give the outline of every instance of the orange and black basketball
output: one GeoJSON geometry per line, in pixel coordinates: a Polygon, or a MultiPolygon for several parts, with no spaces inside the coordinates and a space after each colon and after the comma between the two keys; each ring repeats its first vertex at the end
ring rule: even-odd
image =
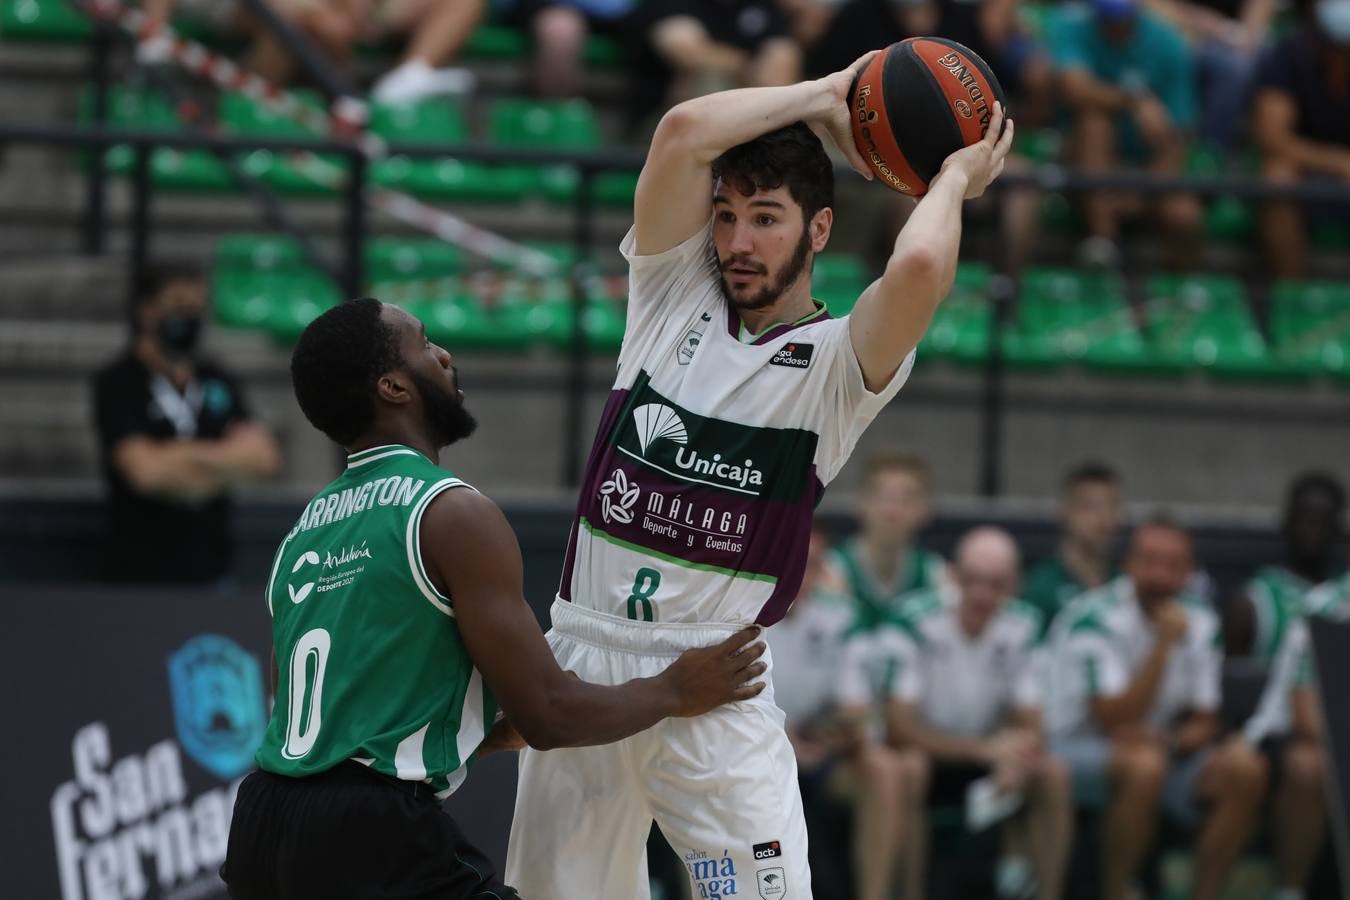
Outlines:
{"type": "Polygon", "coordinates": [[[856,146],[879,180],[894,190],[921,197],[949,154],[980,140],[987,130],[996,100],[1007,107],[1003,91],[988,65],[975,53],[957,42],[935,37],[917,37],[897,42],[876,55],[855,78],[849,97],[853,135],[856,146]]]}

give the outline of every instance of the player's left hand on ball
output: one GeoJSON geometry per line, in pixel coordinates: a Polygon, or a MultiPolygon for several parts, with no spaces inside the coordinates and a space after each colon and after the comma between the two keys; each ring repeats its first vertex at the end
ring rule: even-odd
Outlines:
{"type": "Polygon", "coordinates": [[[676,717],[690,717],[700,715],[726,703],[749,699],[759,694],[765,687],[764,682],[754,683],[767,669],[767,664],[758,661],[766,649],[765,642],[756,640],[762,633],[758,627],[752,626],[738,631],[725,640],[712,646],[687,650],[659,677],[667,681],[675,693],[676,717]]]}
{"type": "Polygon", "coordinates": [[[1006,159],[1011,147],[1014,133],[1013,121],[1005,116],[1005,110],[1002,104],[996,101],[991,119],[984,137],[979,141],[953,153],[943,162],[941,173],[959,169],[968,178],[964,199],[973,199],[982,195],[986,188],[1002,173],[1006,159]]]}
{"type": "Polygon", "coordinates": [[[821,82],[836,102],[832,104],[827,114],[810,123],[817,126],[817,131],[824,131],[844,155],[853,169],[870,181],[876,177],[857,147],[853,137],[849,104],[849,93],[855,78],[880,50],[867,52],[847,68],[822,78],[821,82]]]}

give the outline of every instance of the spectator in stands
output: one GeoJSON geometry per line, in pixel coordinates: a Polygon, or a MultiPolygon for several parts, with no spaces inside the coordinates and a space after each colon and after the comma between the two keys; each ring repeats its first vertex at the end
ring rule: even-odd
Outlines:
{"type": "Polygon", "coordinates": [[[853,806],[853,855],[856,900],[886,900],[890,895],[891,879],[898,853],[905,772],[901,756],[885,746],[868,742],[862,724],[838,716],[833,702],[845,640],[854,619],[848,600],[830,582],[825,563],[828,542],[820,528],[813,530],[801,590],[785,618],[765,632],[775,668],[774,684],[775,700],[786,716],[785,728],[796,753],[803,794],[807,802],[819,796],[853,806]]]}
{"type": "MultiPolygon", "coordinates": [[[[1049,50],[1062,92],[1072,114],[1071,157],[1075,165],[1090,172],[1110,172],[1121,161],[1144,163],[1154,174],[1173,175],[1182,171],[1186,153],[1185,134],[1195,118],[1195,87],[1192,60],[1182,35],[1141,6],[1139,0],[1092,0],[1086,5],[1073,4],[1056,10],[1049,31],[1049,50]]],[[[1086,263],[1110,267],[1120,264],[1117,237],[1122,217],[1141,211],[1144,197],[1126,192],[1096,191],[1083,197],[1088,237],[1080,251],[1086,263]]],[[[1195,263],[1203,209],[1193,195],[1177,193],[1160,196],[1155,203],[1169,266],[1183,269],[1195,263]]]]}
{"type": "MultiPolygon", "coordinates": [[[[1315,694],[1314,676],[1307,622],[1299,617],[1286,631],[1257,711],[1243,728],[1246,740],[1261,748],[1273,774],[1273,827],[1270,831],[1275,852],[1277,893],[1274,900],[1303,900],[1304,888],[1325,841],[1327,810],[1327,764],[1322,721],[1315,694]]],[[[1350,575],[1344,575],[1311,591],[1306,605],[1310,614],[1343,620],[1350,618],[1350,575]]]]}
{"type": "Polygon", "coordinates": [[[535,93],[542,97],[566,98],[582,95],[583,52],[588,35],[597,34],[618,39],[625,38],[636,0],[515,0],[510,17],[531,33],[533,41],[533,85],[535,93]]]}
{"type": "Polygon", "coordinates": [[[1071,470],[1064,479],[1061,497],[1061,538],[1056,554],[1032,569],[1027,578],[1021,598],[1038,610],[1047,629],[1058,613],[1071,599],[1088,590],[1102,586],[1116,574],[1112,555],[1121,524],[1121,500],[1118,476],[1111,468],[1097,462],[1086,462],[1071,470]]]}
{"type": "Polygon", "coordinates": [[[895,612],[901,597],[913,591],[936,588],[946,579],[947,565],[940,555],[915,546],[914,537],[931,520],[931,472],[925,460],[907,452],[889,451],[873,455],[868,461],[857,509],[859,530],[837,548],[830,562],[835,579],[844,584],[855,606],[859,624],[867,628],[881,620],[887,612],[895,612]]]}
{"type": "Polygon", "coordinates": [[[1149,0],[1150,7],[1187,37],[1192,48],[1201,95],[1197,126],[1198,137],[1207,147],[1224,153],[1231,150],[1242,129],[1255,75],[1277,6],[1276,0],[1149,0]]]}
{"type": "Polygon", "coordinates": [[[849,66],[867,49],[884,47],[908,37],[937,33],[940,10],[934,0],[849,0],[836,4],[826,4],[816,0],[794,0],[790,8],[794,17],[794,29],[799,35],[805,51],[805,70],[807,77],[820,77],[849,66]]]}
{"type": "Polygon", "coordinates": [[[271,476],[280,468],[280,453],[270,433],[250,416],[236,379],[223,369],[198,357],[197,348],[207,304],[205,281],[200,272],[185,266],[161,266],[150,271],[136,296],[131,344],[124,354],[96,375],[94,403],[108,493],[108,534],[103,546],[107,579],[134,582],[214,582],[227,575],[232,559],[230,487],[242,481],[271,476]]]}
{"type": "Polygon", "coordinates": [[[1022,0],[939,0],[941,18],[937,33],[970,47],[987,62],[1016,110],[1019,122],[1034,126],[1043,125],[1048,121],[1052,86],[1051,67],[1043,49],[1024,28],[1019,16],[1022,0]]]}
{"type": "Polygon", "coordinates": [[[634,20],[636,51],[632,58],[633,66],[630,117],[635,125],[677,101],[731,87],[783,85],[800,80],[801,51],[790,35],[790,21],[773,0],[647,0],[639,5],[634,20]]]}
{"type": "MultiPolygon", "coordinates": [[[[1072,800],[1068,767],[1047,753],[1042,724],[1044,683],[1039,646],[1042,630],[1039,613],[1014,599],[1020,578],[1019,550],[1010,534],[996,527],[979,527],[966,534],[957,546],[951,587],[912,593],[901,605],[897,619],[881,626],[873,637],[873,667],[893,675],[886,686],[888,739],[894,746],[918,750],[932,765],[925,801],[910,805],[904,832],[915,844],[925,844],[926,820],[924,808],[965,807],[968,814],[977,807],[971,798],[985,791],[1000,808],[990,817],[1004,820],[1009,853],[998,879],[1001,896],[1023,896],[1028,860],[1038,900],[1058,900],[1071,841],[1072,800]]],[[[927,897],[920,879],[904,896],[927,897]]]]}
{"type": "MultiPolygon", "coordinates": [[[[1312,0],[1313,20],[1277,44],[1266,56],[1257,79],[1253,125],[1256,142],[1262,154],[1262,173],[1268,183],[1290,185],[1312,180],[1350,186],[1350,3],[1345,0],[1312,0]]],[[[1302,208],[1292,201],[1268,202],[1262,216],[1262,228],[1273,276],[1284,278],[1300,278],[1306,269],[1304,220],[1350,221],[1350,203],[1313,203],[1302,208]]]]}
{"type": "Polygon", "coordinates": [[[1290,486],[1285,504],[1281,530],[1284,548],[1284,563],[1259,568],[1242,593],[1226,609],[1225,635],[1228,654],[1235,656],[1252,655],[1267,665],[1272,664],[1290,626],[1305,613],[1309,590],[1344,571],[1344,560],[1340,558],[1346,535],[1346,490],[1335,477],[1323,472],[1308,472],[1297,477],[1290,486]]]}
{"type": "MultiPolygon", "coordinates": [[[[459,68],[439,68],[452,59],[480,22],[487,7],[487,0],[275,0],[276,11],[297,25],[337,66],[348,67],[354,47],[361,41],[376,42],[398,37],[407,39],[407,47],[400,64],[380,78],[372,89],[373,99],[384,103],[404,105],[432,95],[463,93],[473,89],[472,73],[459,68]]],[[[178,5],[184,14],[216,26],[251,34],[253,41],[245,66],[275,84],[286,84],[294,74],[294,54],[269,30],[259,25],[247,11],[231,0],[143,0],[146,18],[138,57],[144,62],[154,62],[167,56],[168,45],[156,36],[178,5]]]]}
{"type": "Polygon", "coordinates": [[[1080,805],[1106,805],[1103,839],[1103,896],[1108,900],[1124,900],[1153,839],[1159,807],[1180,825],[1197,828],[1191,896],[1197,900],[1219,900],[1228,875],[1252,832],[1265,793],[1265,761],[1239,736],[1220,740],[1218,732],[1221,668],[1217,619],[1210,610],[1183,595],[1193,568],[1191,535],[1166,519],[1155,519],[1135,528],[1125,560],[1125,575],[1074,600],[1061,613],[1051,634],[1054,641],[1052,679],[1057,694],[1054,750],[1070,763],[1080,805]]]}

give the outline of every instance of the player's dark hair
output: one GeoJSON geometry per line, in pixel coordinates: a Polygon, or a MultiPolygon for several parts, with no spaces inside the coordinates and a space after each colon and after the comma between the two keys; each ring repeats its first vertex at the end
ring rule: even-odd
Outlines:
{"type": "Polygon", "coordinates": [[[1063,492],[1067,494],[1079,485],[1089,483],[1097,483],[1115,486],[1119,484],[1120,479],[1116,471],[1106,464],[1096,461],[1086,461],[1072,468],[1065,476],[1062,485],[1063,492]]]}
{"type": "Polygon", "coordinates": [[[1343,513],[1346,507],[1346,491],[1342,483],[1334,475],[1323,471],[1308,471],[1297,476],[1289,487],[1285,503],[1286,514],[1290,513],[1308,494],[1319,494],[1329,499],[1339,514],[1343,513]]]}
{"type": "Polygon", "coordinates": [[[148,266],[137,278],[134,291],[133,305],[138,308],[154,300],[166,286],[175,281],[201,281],[205,279],[205,272],[200,266],[184,261],[161,261],[148,266]]]}
{"type": "Polygon", "coordinates": [[[379,377],[403,365],[398,336],[382,319],[383,303],[373,298],[363,298],[342,303],[319,315],[304,329],[293,351],[290,368],[294,391],[300,408],[310,423],[339,445],[348,446],[372,426],[376,408],[376,384],[379,377]]]}
{"type": "Polygon", "coordinates": [[[747,197],[757,190],[771,190],[785,186],[793,199],[802,207],[804,220],[808,222],[820,210],[834,205],[834,176],[832,164],[820,140],[804,122],[796,122],[730,148],[712,162],[712,175],[747,197]]]}

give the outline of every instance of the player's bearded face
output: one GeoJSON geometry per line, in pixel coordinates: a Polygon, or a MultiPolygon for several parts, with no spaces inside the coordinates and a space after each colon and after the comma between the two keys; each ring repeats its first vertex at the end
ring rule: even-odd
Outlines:
{"type": "Polygon", "coordinates": [[[471,435],[476,428],[477,422],[465,406],[459,389],[458,369],[452,367],[453,381],[429,378],[416,371],[408,372],[421,398],[423,413],[431,435],[439,447],[447,446],[471,435]]]}
{"type": "Polygon", "coordinates": [[[740,310],[759,310],[772,305],[803,274],[810,256],[811,238],[809,225],[804,225],[801,236],[790,257],[776,273],[756,292],[750,293],[748,288],[738,292],[732,288],[727,279],[726,272],[733,267],[744,269],[753,269],[761,275],[770,275],[768,268],[764,263],[746,254],[732,254],[718,259],[722,290],[729,303],[740,310]]]}

